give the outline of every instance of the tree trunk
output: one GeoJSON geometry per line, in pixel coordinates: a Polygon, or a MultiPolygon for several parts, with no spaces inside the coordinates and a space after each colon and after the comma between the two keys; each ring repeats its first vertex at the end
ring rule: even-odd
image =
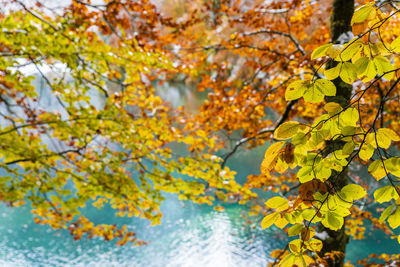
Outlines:
{"type": "MultiPolygon", "coordinates": [[[[333,0],[330,30],[331,28],[332,43],[339,43],[343,41],[349,41],[348,39],[351,35],[346,38],[346,33],[351,33],[351,27],[350,23],[354,10],[354,0],[333,0]]],[[[345,227],[337,231],[333,231],[324,227],[320,223],[319,228],[320,233],[325,232],[327,238],[323,238],[323,248],[319,255],[323,257],[324,253],[337,251],[341,252],[345,255],[346,246],[350,238],[345,233],[345,227]]],[[[338,103],[343,107],[347,106],[350,101],[352,90],[352,85],[346,84],[338,77],[334,82],[338,91],[335,97],[326,97],[326,102],[334,102],[338,103]]],[[[348,183],[348,177],[347,170],[344,170],[342,174],[338,176],[338,173],[334,172],[328,181],[333,184],[336,190],[339,190],[348,183]]],[[[344,256],[340,258],[332,259],[328,259],[328,266],[337,267],[342,267],[344,264],[344,256]]],[[[326,150],[330,152],[339,149],[343,146],[340,141],[337,141],[327,145],[326,150]]],[[[335,63],[332,62],[328,67],[334,67],[335,63]]]]}

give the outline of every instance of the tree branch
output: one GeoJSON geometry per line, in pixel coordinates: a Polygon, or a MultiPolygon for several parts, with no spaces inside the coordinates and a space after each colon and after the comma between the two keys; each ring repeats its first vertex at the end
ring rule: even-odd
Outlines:
{"type": "Polygon", "coordinates": [[[221,167],[224,167],[226,164],[228,159],[236,152],[239,147],[248,142],[252,140],[257,138],[260,135],[267,133],[273,133],[277,127],[278,127],[289,118],[289,114],[292,108],[298,101],[299,100],[291,100],[286,107],[284,112],[281,117],[273,128],[265,128],[261,130],[254,135],[249,137],[243,138],[237,142],[231,151],[225,155],[225,156],[222,163],[221,162],[221,167]]]}

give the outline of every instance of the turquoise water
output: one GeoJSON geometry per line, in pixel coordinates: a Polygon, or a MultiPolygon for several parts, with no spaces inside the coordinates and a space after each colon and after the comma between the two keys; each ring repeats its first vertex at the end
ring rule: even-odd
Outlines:
{"type": "MultiPolygon", "coordinates": [[[[194,205],[189,202],[181,202],[171,194],[163,204],[162,209],[164,213],[161,226],[150,226],[147,221],[134,218],[115,218],[109,208],[100,212],[96,209],[87,209],[91,218],[100,223],[107,223],[127,224],[131,230],[135,230],[140,238],[151,241],[147,246],[139,247],[126,246],[120,247],[111,242],[83,239],[75,242],[66,231],[58,230],[52,230],[46,226],[36,225],[32,220],[32,216],[27,207],[14,208],[0,207],[0,266],[141,266],[145,267],[149,266],[207,266],[211,267],[238,266],[265,266],[271,260],[268,256],[273,249],[285,247],[285,235],[279,229],[273,228],[263,231],[259,227],[260,217],[253,222],[248,222],[246,207],[234,204],[225,205],[225,211],[221,212],[214,211],[211,207],[203,205],[194,205]]],[[[373,232],[367,240],[351,242],[348,248],[347,260],[355,261],[372,253],[399,253],[400,246],[393,240],[389,240],[380,233],[373,232]]],[[[257,172],[261,157],[262,148],[258,151],[243,153],[235,157],[230,163],[231,167],[238,171],[239,176],[243,176],[251,172],[257,172]]]]}
{"type": "Polygon", "coordinates": [[[165,217],[161,226],[151,227],[144,223],[133,219],[130,223],[130,228],[136,230],[141,237],[152,241],[149,245],[141,247],[132,247],[128,245],[123,247],[117,247],[111,242],[104,242],[93,240],[87,240],[73,241],[66,231],[53,231],[44,226],[40,226],[25,220],[30,217],[28,209],[4,210],[8,214],[2,214],[0,231],[3,237],[0,247],[1,258],[0,265],[5,266],[242,266],[252,264],[249,266],[264,266],[267,261],[267,255],[276,245],[284,243],[274,239],[274,233],[270,231],[260,232],[259,228],[247,224],[241,217],[242,209],[237,206],[229,207],[226,212],[217,212],[208,207],[201,207],[190,205],[183,207],[179,201],[170,199],[164,207],[170,211],[165,217]]]}

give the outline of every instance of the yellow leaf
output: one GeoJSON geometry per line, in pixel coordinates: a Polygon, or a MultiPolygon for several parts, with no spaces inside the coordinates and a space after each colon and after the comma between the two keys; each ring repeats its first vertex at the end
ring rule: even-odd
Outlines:
{"type": "Polygon", "coordinates": [[[340,78],[345,82],[349,84],[352,84],[357,77],[356,69],[355,68],[353,64],[349,62],[344,62],[340,71],[340,78]]]}
{"type": "Polygon", "coordinates": [[[333,45],[331,45],[326,51],[326,53],[329,57],[333,59],[337,57],[341,52],[343,48],[343,45],[337,44],[333,45]]]}
{"type": "Polygon", "coordinates": [[[350,41],[344,48],[341,53],[337,56],[336,60],[344,61],[348,61],[351,60],[354,55],[359,51],[362,46],[362,43],[360,39],[357,39],[350,41]]]}
{"type": "Polygon", "coordinates": [[[400,136],[395,132],[391,129],[387,128],[381,128],[377,131],[380,132],[388,138],[389,138],[394,141],[397,142],[395,141],[400,141],[400,136]]]}
{"type": "Polygon", "coordinates": [[[340,216],[343,217],[350,215],[351,213],[349,209],[343,206],[338,205],[333,211],[340,216]]]}
{"type": "Polygon", "coordinates": [[[378,181],[382,179],[382,178],[386,176],[386,172],[382,162],[379,158],[379,160],[376,160],[369,165],[368,170],[369,173],[374,176],[374,178],[378,181]]]}
{"type": "Polygon", "coordinates": [[[318,252],[322,249],[323,245],[322,241],[318,239],[312,239],[307,242],[307,248],[311,250],[312,251],[318,252]]]}
{"type": "Polygon", "coordinates": [[[330,102],[326,104],[325,104],[324,108],[329,114],[333,115],[341,111],[342,111],[342,106],[341,108],[340,104],[334,102],[330,102]]]}
{"type": "Polygon", "coordinates": [[[261,172],[262,174],[266,174],[270,172],[273,168],[276,163],[276,161],[280,151],[285,143],[286,142],[281,141],[273,144],[266,150],[265,154],[264,159],[261,165],[261,172]]]}
{"type": "Polygon", "coordinates": [[[327,49],[331,47],[333,45],[331,44],[326,44],[324,45],[323,45],[317,48],[312,52],[311,56],[311,60],[325,56],[326,56],[326,53],[327,49]]]}
{"type": "Polygon", "coordinates": [[[310,81],[306,80],[298,80],[293,82],[287,87],[287,88],[285,92],[285,98],[288,102],[290,100],[294,100],[302,97],[306,89],[311,86],[310,81]]]}
{"type": "Polygon", "coordinates": [[[376,133],[376,137],[377,147],[384,148],[384,149],[388,149],[389,148],[391,144],[391,140],[392,140],[390,135],[390,131],[385,130],[385,128],[380,128],[376,133]]]}
{"type": "Polygon", "coordinates": [[[376,202],[381,203],[387,202],[393,199],[397,199],[398,197],[397,193],[394,187],[390,185],[377,189],[374,193],[374,197],[376,202]]]}
{"type": "Polygon", "coordinates": [[[305,263],[305,266],[309,266],[314,263],[313,257],[312,259],[310,256],[309,256],[305,254],[300,256],[304,257],[303,258],[305,263]]]}
{"type": "Polygon", "coordinates": [[[350,142],[346,143],[343,147],[342,151],[342,155],[347,155],[347,156],[351,154],[354,151],[355,147],[354,143],[353,142],[350,142]]]}
{"type": "Polygon", "coordinates": [[[213,209],[219,212],[222,212],[226,209],[224,207],[220,206],[214,206],[213,209]]]}
{"type": "Polygon", "coordinates": [[[289,207],[288,202],[288,200],[284,198],[277,196],[270,199],[265,203],[267,207],[274,209],[277,209],[277,211],[281,211],[285,210],[289,207]]]}
{"type": "Polygon", "coordinates": [[[268,228],[272,225],[273,225],[277,218],[278,218],[279,214],[280,213],[275,212],[273,213],[268,215],[264,217],[261,223],[262,228],[264,229],[268,228]]]}
{"type": "Polygon", "coordinates": [[[372,132],[370,133],[368,133],[365,139],[365,143],[371,145],[373,148],[377,148],[376,139],[376,134],[372,132]]]}
{"type": "Polygon", "coordinates": [[[282,215],[281,213],[277,218],[275,222],[275,224],[278,228],[282,229],[288,224],[288,220],[283,216],[282,215]]]}
{"type": "Polygon", "coordinates": [[[353,200],[357,200],[364,197],[367,193],[364,188],[359,185],[355,184],[351,184],[344,186],[341,190],[341,192],[345,194],[346,196],[351,198],[353,200]]]}
{"type": "Polygon", "coordinates": [[[399,53],[400,51],[400,37],[397,38],[392,42],[390,46],[391,46],[391,49],[395,52],[399,53]]]}
{"type": "Polygon", "coordinates": [[[308,87],[308,88],[304,93],[303,97],[306,102],[314,103],[318,103],[323,101],[324,97],[324,94],[314,86],[310,86],[312,87],[308,87]]]}
{"type": "Polygon", "coordinates": [[[282,173],[286,171],[289,166],[286,162],[279,157],[278,156],[276,164],[274,168],[274,170],[280,173],[282,173]]]}
{"type": "Polygon", "coordinates": [[[337,78],[339,75],[342,64],[343,63],[339,63],[338,65],[334,67],[329,69],[325,69],[324,73],[325,77],[329,80],[333,80],[337,78]]]}
{"type": "Polygon", "coordinates": [[[354,23],[352,26],[352,31],[355,36],[360,34],[364,32],[368,26],[368,22],[366,21],[365,21],[361,23],[354,23]]]}
{"type": "Polygon", "coordinates": [[[336,88],[334,84],[330,81],[326,79],[318,79],[314,82],[314,86],[323,94],[327,96],[334,96],[336,93],[336,88]]]}
{"type": "Polygon", "coordinates": [[[340,229],[343,225],[344,221],[343,217],[340,216],[335,213],[331,212],[328,212],[324,217],[321,222],[324,226],[330,229],[335,231],[340,229]]]}
{"type": "MultiPolygon", "coordinates": [[[[301,239],[305,241],[307,241],[311,239],[311,238],[315,236],[316,232],[314,228],[310,227],[308,228],[303,228],[301,234],[301,239]]],[[[314,213],[315,215],[315,212],[314,213]]]]}
{"type": "Polygon", "coordinates": [[[283,140],[292,138],[298,131],[299,129],[299,122],[294,121],[290,121],[282,124],[275,130],[274,134],[274,138],[278,140],[283,140]]]}
{"type": "Polygon", "coordinates": [[[392,130],[388,128],[379,128],[376,134],[377,144],[380,147],[385,149],[389,148],[392,140],[395,141],[399,141],[400,139],[400,137],[392,130]]]}
{"type": "Polygon", "coordinates": [[[395,176],[400,177],[400,157],[393,157],[386,160],[385,161],[385,166],[388,172],[395,176]]]}
{"type": "Polygon", "coordinates": [[[364,143],[359,152],[359,156],[362,160],[367,161],[373,156],[374,151],[374,147],[372,145],[364,143]]]}
{"type": "Polygon", "coordinates": [[[364,73],[363,74],[367,77],[361,80],[365,81],[363,82],[369,81],[373,79],[374,79],[378,72],[376,68],[376,66],[373,61],[368,61],[368,64],[364,73]]]}
{"type": "Polygon", "coordinates": [[[282,260],[279,265],[283,267],[293,267],[295,265],[296,257],[294,254],[290,253],[289,254],[285,256],[282,260]]]}
{"type": "Polygon", "coordinates": [[[294,236],[299,235],[304,227],[302,224],[295,224],[289,228],[288,232],[288,236],[294,236]]]}
{"type": "Polygon", "coordinates": [[[340,116],[341,119],[344,126],[355,126],[359,119],[359,113],[357,109],[353,108],[349,108],[343,112],[340,116]]]}
{"type": "Polygon", "coordinates": [[[384,210],[381,214],[380,219],[379,217],[379,222],[383,223],[392,212],[394,207],[395,207],[394,203],[393,205],[391,205],[384,210]]]}
{"type": "Polygon", "coordinates": [[[358,58],[354,63],[354,66],[357,74],[360,79],[361,79],[363,73],[365,73],[367,69],[368,65],[370,61],[370,59],[366,57],[360,57],[362,58],[358,58]]]}
{"type": "Polygon", "coordinates": [[[397,207],[395,212],[391,215],[388,217],[387,222],[389,223],[390,227],[394,229],[398,227],[399,225],[400,227],[400,208],[398,207],[397,207]]]}
{"type": "Polygon", "coordinates": [[[351,25],[355,24],[356,23],[361,23],[367,20],[371,20],[375,18],[376,16],[376,11],[374,7],[373,6],[365,5],[355,11],[353,16],[351,20],[351,25]]]}
{"type": "Polygon", "coordinates": [[[306,209],[302,211],[302,215],[305,220],[310,221],[312,220],[312,223],[316,223],[316,222],[320,221],[320,218],[317,216],[315,216],[315,212],[316,213],[314,209],[306,209]]]}
{"type": "Polygon", "coordinates": [[[373,62],[375,65],[377,72],[379,75],[383,75],[384,78],[389,80],[393,78],[394,74],[395,73],[390,71],[394,70],[392,65],[390,62],[386,57],[382,56],[376,56],[375,58],[374,56],[373,62]],[[386,72],[390,72],[389,74],[386,72]],[[385,72],[386,74],[384,75],[385,72]]]}
{"type": "Polygon", "coordinates": [[[300,182],[301,183],[305,183],[314,179],[314,175],[312,166],[304,166],[298,171],[297,176],[300,182]]]}
{"type": "Polygon", "coordinates": [[[296,240],[292,240],[289,244],[289,248],[292,253],[299,254],[302,252],[302,247],[303,241],[300,239],[294,239],[296,240]]]}

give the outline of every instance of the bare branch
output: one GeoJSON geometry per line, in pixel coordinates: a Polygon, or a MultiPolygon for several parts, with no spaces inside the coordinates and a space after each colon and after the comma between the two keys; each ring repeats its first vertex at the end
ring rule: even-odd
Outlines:
{"type": "Polygon", "coordinates": [[[291,100],[286,107],[284,112],[273,128],[265,128],[261,130],[254,135],[249,137],[243,138],[237,142],[231,151],[227,154],[225,156],[222,163],[221,162],[221,167],[225,166],[228,159],[236,152],[239,147],[248,142],[252,140],[257,138],[257,137],[266,133],[273,133],[277,127],[278,127],[284,122],[288,119],[290,111],[291,111],[292,107],[296,104],[298,100],[291,100]]]}

